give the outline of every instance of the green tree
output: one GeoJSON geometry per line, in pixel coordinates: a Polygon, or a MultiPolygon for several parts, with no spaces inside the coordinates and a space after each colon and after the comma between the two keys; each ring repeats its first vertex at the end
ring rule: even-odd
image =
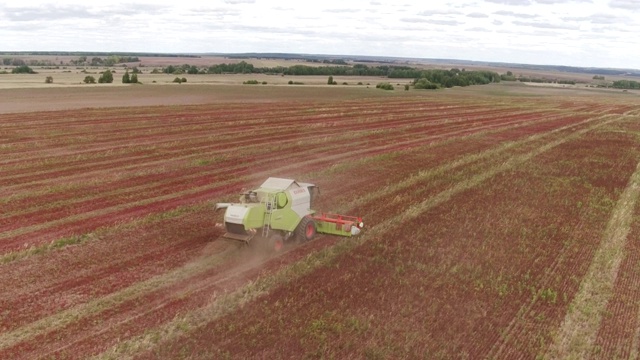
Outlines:
{"type": "Polygon", "coordinates": [[[133,73],[131,77],[130,82],[135,84],[139,83],[138,78],[136,73],[133,73]]]}
{"type": "Polygon", "coordinates": [[[21,74],[25,73],[30,74],[36,74],[36,72],[28,66],[26,65],[22,65],[15,67],[12,71],[12,73],[17,74],[21,74]]]}
{"type": "Polygon", "coordinates": [[[102,64],[103,63],[103,59],[99,57],[93,57],[91,61],[91,65],[93,66],[97,66],[102,64]]]}
{"type": "Polygon", "coordinates": [[[104,62],[104,64],[108,66],[112,66],[120,62],[120,57],[117,55],[110,55],[104,62]]]}
{"type": "Polygon", "coordinates": [[[47,76],[45,80],[45,83],[50,84],[48,83],[53,83],[53,77],[51,76],[47,76]]]}
{"type": "Polygon", "coordinates": [[[510,72],[508,72],[505,74],[500,75],[500,79],[503,81],[515,81],[518,79],[510,72]]]}
{"type": "Polygon", "coordinates": [[[333,85],[334,82],[333,77],[334,76],[329,76],[328,79],[327,84],[332,85],[333,85]]]}
{"type": "Polygon", "coordinates": [[[613,88],[628,89],[640,89],[640,82],[639,82],[632,80],[617,80],[619,81],[614,81],[612,85],[613,88]]]}
{"type": "Polygon", "coordinates": [[[439,85],[430,82],[427,78],[422,78],[415,81],[414,80],[414,85],[415,89],[437,89],[439,85]]]}
{"type": "Polygon", "coordinates": [[[129,74],[128,70],[126,70],[125,73],[122,78],[122,83],[127,83],[125,84],[131,83],[130,75],[129,74]]]}
{"type": "Polygon", "coordinates": [[[95,78],[92,76],[86,76],[83,81],[85,82],[83,83],[91,84],[95,84],[96,82],[95,78]]]}
{"type": "Polygon", "coordinates": [[[113,81],[113,75],[111,71],[109,70],[107,70],[102,73],[98,80],[98,83],[112,83],[113,81]]]}
{"type": "Polygon", "coordinates": [[[394,89],[393,85],[387,82],[383,82],[376,85],[376,89],[377,88],[385,90],[394,90],[394,89]]]}

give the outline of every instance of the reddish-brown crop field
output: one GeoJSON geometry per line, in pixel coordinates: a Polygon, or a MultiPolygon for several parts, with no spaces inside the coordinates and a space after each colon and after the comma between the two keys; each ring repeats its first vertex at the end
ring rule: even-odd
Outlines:
{"type": "Polygon", "coordinates": [[[637,358],[640,347],[640,105],[634,97],[610,95],[595,97],[568,91],[562,97],[493,87],[491,91],[408,92],[391,96],[369,96],[363,91],[343,99],[306,97],[292,100],[277,92],[250,102],[210,101],[204,104],[86,108],[74,105],[65,110],[28,112],[23,109],[0,114],[0,317],[0,358],[204,358],[366,358],[370,359],[423,358],[637,358]],[[362,216],[366,225],[364,233],[354,239],[323,236],[303,245],[290,245],[277,255],[221,239],[221,214],[214,212],[213,203],[234,200],[243,188],[255,187],[270,175],[317,183],[322,189],[317,209],[362,216]]]}

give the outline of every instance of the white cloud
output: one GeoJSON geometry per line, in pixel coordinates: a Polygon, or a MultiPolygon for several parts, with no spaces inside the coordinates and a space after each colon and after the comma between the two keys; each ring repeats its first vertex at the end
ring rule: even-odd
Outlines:
{"type": "Polygon", "coordinates": [[[579,28],[575,26],[572,26],[564,24],[557,24],[546,22],[542,22],[520,21],[513,21],[513,24],[517,25],[537,28],[550,29],[554,29],[575,30],[579,30],[579,28]]]}
{"type": "Polygon", "coordinates": [[[551,5],[556,4],[576,3],[592,3],[592,0],[533,0],[535,3],[551,5]]]}
{"type": "Polygon", "coordinates": [[[505,5],[524,6],[532,5],[530,0],[484,0],[491,3],[493,3],[505,5]]]}
{"type": "Polygon", "coordinates": [[[490,17],[486,14],[478,12],[475,12],[467,14],[467,17],[474,18],[486,18],[490,17]]]}
{"type": "Polygon", "coordinates": [[[512,11],[501,10],[499,11],[494,12],[494,14],[499,15],[511,17],[522,18],[529,19],[536,18],[539,16],[535,14],[520,13],[516,13],[512,11]]]}
{"type": "Polygon", "coordinates": [[[616,8],[629,10],[638,11],[640,10],[640,3],[636,0],[613,0],[608,4],[612,8],[616,8]]]}
{"type": "Polygon", "coordinates": [[[637,0],[449,0],[445,2],[426,2],[414,0],[367,0],[307,2],[302,3],[296,0],[212,0],[205,2],[194,0],[132,0],[128,2],[89,2],[85,0],[23,0],[18,3],[0,3],[0,31],[3,51],[38,50],[87,51],[190,52],[279,52],[450,58],[473,60],[590,66],[625,67],[640,68],[640,25],[640,20],[629,12],[637,10],[637,0]]]}

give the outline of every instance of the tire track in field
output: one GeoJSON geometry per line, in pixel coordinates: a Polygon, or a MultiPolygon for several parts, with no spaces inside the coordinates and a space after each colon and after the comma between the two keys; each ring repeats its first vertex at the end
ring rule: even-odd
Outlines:
{"type": "MultiPolygon", "coordinates": [[[[58,314],[50,316],[48,321],[42,320],[35,323],[35,325],[30,325],[24,328],[18,329],[13,333],[24,334],[33,334],[34,330],[36,333],[39,332],[44,331],[43,323],[65,324],[73,320],[54,320],[58,318],[58,314]]],[[[4,344],[8,346],[14,345],[16,341],[24,341],[26,335],[11,335],[6,338],[0,337],[0,344],[4,344]]],[[[574,128],[577,124],[572,124],[562,128],[563,130],[570,129],[574,128]]],[[[490,158],[493,153],[489,151],[485,153],[485,158],[490,158]]],[[[555,129],[550,131],[549,130],[549,134],[555,134],[559,130],[555,129]]],[[[301,164],[291,164],[293,165],[288,165],[288,167],[299,167],[301,164]]],[[[81,316],[78,312],[74,312],[76,317],[74,319],[80,318],[81,316]]],[[[531,141],[528,136],[528,138],[524,140],[525,143],[531,141]]],[[[588,120],[583,122],[586,124],[594,120],[588,120]]],[[[536,139],[539,137],[534,134],[533,138],[536,139]]],[[[61,315],[64,319],[66,313],[64,313],[61,315]]],[[[391,220],[389,223],[395,222],[395,220],[391,220]]],[[[492,177],[494,175],[498,172],[491,174],[492,177]]],[[[47,327],[50,331],[54,330],[47,327]]],[[[556,139],[552,144],[558,141],[556,139]]],[[[349,154],[350,157],[354,154],[349,154]]],[[[260,175],[255,175],[258,177],[260,175]]]]}
{"type": "Polygon", "coordinates": [[[591,353],[600,323],[613,289],[620,265],[625,254],[624,250],[637,200],[640,195],[640,162],[630,179],[628,184],[619,199],[609,221],[599,248],[597,249],[588,271],[583,279],[578,292],[569,306],[569,310],[552,344],[545,355],[554,359],[562,358],[583,359],[588,357],[591,353]]]}
{"type": "MultiPolygon", "coordinates": [[[[531,301],[521,306],[511,322],[501,334],[500,339],[496,341],[488,353],[487,357],[492,359],[499,358],[509,359],[514,358],[522,356],[513,345],[513,340],[527,336],[528,327],[528,323],[523,319],[530,314],[535,305],[540,301],[540,289],[533,297],[531,301]]],[[[553,260],[549,266],[539,278],[539,283],[543,285],[548,283],[550,279],[558,274],[557,269],[571,254],[561,251],[553,260]]],[[[615,120],[619,122],[621,119],[618,115],[615,120]]]]}
{"type": "MultiPolygon", "coordinates": [[[[50,334],[86,317],[93,316],[115,307],[124,305],[155,291],[163,291],[163,289],[178,288],[158,301],[154,301],[154,308],[149,309],[146,302],[139,307],[132,318],[121,319],[107,327],[100,325],[97,332],[89,334],[80,334],[74,341],[82,341],[94,335],[98,335],[127,322],[133,321],[154,311],[175,300],[217,287],[233,278],[242,278],[243,274],[250,271],[273,260],[273,256],[250,256],[249,261],[241,261],[248,255],[240,251],[243,246],[240,242],[230,241],[217,241],[212,243],[213,249],[206,250],[209,254],[169,272],[129,286],[123,289],[80,305],[56,313],[9,332],[0,335],[0,353],[23,342],[42,334],[50,334]],[[215,274],[209,274],[223,265],[226,268],[215,274]]],[[[287,247],[278,256],[294,251],[304,249],[297,247],[287,247]]],[[[67,344],[52,351],[59,351],[69,346],[68,339],[64,338],[62,342],[67,344]]],[[[319,241],[314,241],[311,247],[317,247],[321,245],[319,241]]]]}
{"type": "Polygon", "coordinates": [[[640,247],[637,238],[628,238],[625,250],[625,257],[620,266],[613,290],[613,294],[607,305],[606,314],[603,318],[593,348],[592,358],[621,359],[637,359],[638,335],[640,328],[640,309],[638,301],[640,297],[640,274],[638,265],[640,264],[640,247]]]}
{"type": "Polygon", "coordinates": [[[63,327],[85,316],[106,310],[143,293],[151,291],[172,283],[183,281],[189,277],[222,263],[236,253],[234,246],[216,246],[216,251],[212,254],[204,257],[172,271],[135,284],[121,290],[41,319],[30,324],[0,335],[0,350],[13,346],[37,335],[47,333],[63,327]]]}
{"type": "MultiPolygon", "coordinates": [[[[176,281],[149,291],[139,292],[119,303],[114,315],[109,318],[108,326],[92,323],[93,318],[100,318],[100,314],[105,311],[114,312],[113,306],[82,317],[81,331],[76,331],[62,339],[48,332],[44,345],[51,348],[46,350],[46,355],[55,357],[66,350],[78,346],[85,349],[90,348],[95,354],[95,349],[91,342],[95,338],[101,339],[97,342],[102,345],[105,337],[113,342],[117,343],[117,335],[120,331],[133,332],[158,324],[168,320],[165,312],[171,313],[170,319],[183,313],[185,309],[203,306],[220,295],[235,290],[256,278],[264,271],[264,267],[269,265],[282,266],[295,262],[310,252],[326,246],[321,236],[304,246],[285,247],[278,255],[257,253],[245,252],[234,247],[234,251],[229,253],[228,260],[187,276],[182,282],[176,281]],[[177,303],[181,303],[177,310],[172,307],[177,303]],[[166,318],[155,323],[157,317],[166,318]],[[139,306],[142,301],[146,306],[139,306]],[[132,304],[137,307],[128,308],[132,304]]],[[[74,319],[70,326],[75,327],[78,319],[74,319]]],[[[81,356],[87,356],[80,349],[81,356]]],[[[55,331],[65,331],[64,327],[55,331]]]]}
{"type": "MultiPolygon", "coordinates": [[[[638,216],[640,212],[640,207],[636,206],[635,220],[637,224],[633,225],[624,249],[625,254],[619,269],[613,289],[613,294],[607,305],[605,312],[607,315],[602,318],[591,356],[593,358],[624,359],[638,359],[638,348],[640,341],[640,309],[638,301],[640,297],[640,289],[638,285],[640,281],[640,245],[638,241],[638,216]]],[[[638,106],[626,106],[624,114],[630,116],[625,120],[630,123],[637,119],[631,119],[638,106]]],[[[631,126],[622,127],[631,134],[635,134],[631,126]]],[[[640,135],[637,131],[636,136],[640,135]]]]}
{"type": "Polygon", "coordinates": [[[465,191],[476,187],[494,176],[520,165],[545,152],[571,140],[579,138],[585,134],[617,120],[608,115],[598,117],[593,120],[598,122],[589,127],[575,131],[558,139],[554,139],[527,153],[511,157],[502,163],[473,176],[469,179],[439,193],[432,197],[420,202],[409,206],[402,212],[368,228],[367,232],[358,238],[322,250],[295,264],[304,270],[292,270],[293,266],[285,269],[271,276],[259,279],[255,282],[223,296],[204,307],[195,310],[183,316],[154,329],[149,329],[146,334],[134,337],[123,341],[109,350],[95,357],[97,359],[128,359],[160,342],[187,334],[184,329],[193,329],[204,325],[237,308],[240,303],[246,303],[255,299],[260,295],[286,282],[295,281],[316,268],[368,241],[370,237],[378,238],[392,231],[394,227],[399,227],[406,221],[411,221],[417,219],[421,214],[445,203],[453,197],[465,191]]]}

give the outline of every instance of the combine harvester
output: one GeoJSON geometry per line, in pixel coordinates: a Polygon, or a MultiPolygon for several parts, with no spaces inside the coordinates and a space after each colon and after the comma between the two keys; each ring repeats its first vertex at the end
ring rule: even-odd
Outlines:
{"type": "Polygon", "coordinates": [[[258,238],[269,248],[279,251],[284,245],[284,241],[297,240],[302,243],[311,240],[318,233],[350,237],[359,234],[364,225],[360,217],[326,213],[317,214],[312,208],[314,199],[320,191],[314,184],[298,182],[294,180],[270,177],[257,189],[242,194],[239,203],[216,203],[215,210],[226,209],[224,216],[224,225],[226,232],[223,237],[248,243],[254,238],[258,238]]]}

